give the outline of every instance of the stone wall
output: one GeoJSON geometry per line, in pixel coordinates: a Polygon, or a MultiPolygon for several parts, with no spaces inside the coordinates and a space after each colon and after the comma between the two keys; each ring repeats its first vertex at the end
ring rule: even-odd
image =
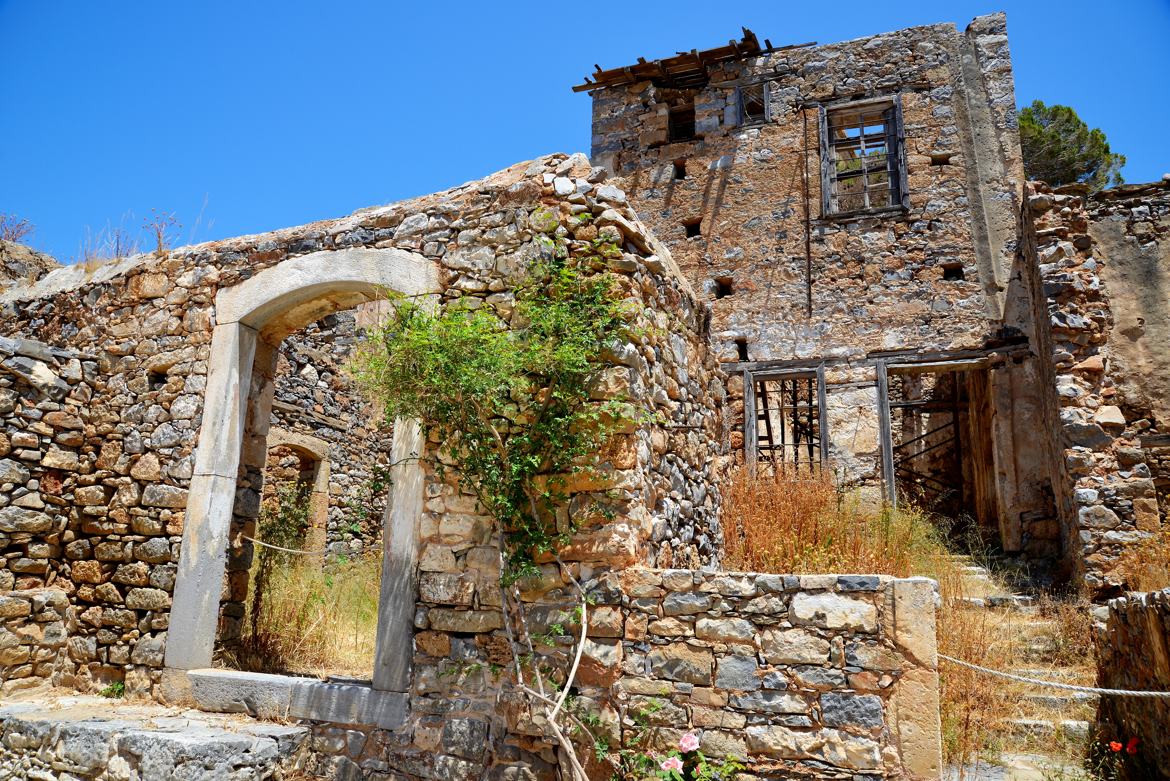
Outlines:
{"type": "MultiPolygon", "coordinates": [[[[635,569],[601,576],[584,584],[592,597],[585,653],[575,686],[576,708],[595,715],[596,732],[612,747],[642,745],[648,750],[667,751],[687,732],[694,732],[708,757],[737,757],[754,777],[841,779],[904,779],[937,777],[941,766],[935,638],[935,586],[932,581],[871,576],[792,576],[676,570],[635,569]]],[[[394,733],[319,725],[314,732],[317,775],[394,769],[412,778],[478,778],[494,763],[501,778],[529,778],[513,760],[540,748],[540,733],[518,702],[505,698],[496,709],[475,706],[484,692],[493,691],[509,660],[501,638],[466,634],[498,625],[498,614],[483,610],[468,579],[423,575],[422,606],[433,628],[417,637],[428,671],[416,680],[415,712],[421,714],[409,744],[394,733]]],[[[564,650],[580,628],[564,618],[565,601],[552,591],[532,598],[533,633],[543,637],[550,625],[564,620],[564,634],[553,641],[564,650]]],[[[546,747],[524,762],[540,778],[550,778],[555,757],[546,747]]],[[[609,778],[612,769],[595,764],[596,778],[609,778]]]]}
{"type": "MultiPolygon", "coordinates": [[[[947,24],[919,27],[821,46],[783,47],[711,66],[704,85],[682,90],[652,80],[593,89],[593,160],[615,172],[641,217],[669,247],[688,281],[712,304],[712,339],[731,376],[727,411],[733,431],[743,430],[743,389],[734,372],[747,363],[825,365],[829,460],[846,482],[876,493],[881,479],[874,359],[995,350],[1009,343],[1022,347],[1022,353],[970,377],[983,393],[964,423],[972,435],[956,455],[966,476],[964,513],[976,517],[1007,552],[1057,555],[1050,463],[1029,428],[1046,393],[1027,337],[1034,329],[1033,289],[1027,288],[1018,253],[1018,217],[1024,178],[1015,123],[1014,88],[1004,15],[978,16],[964,31],[947,24]],[[821,172],[831,165],[822,151],[822,114],[853,102],[892,100],[901,105],[906,197],[892,208],[824,214],[821,172]],[[738,90],[762,83],[768,96],[767,120],[744,121],[738,90]],[[669,134],[670,109],[694,101],[695,139],[672,141],[669,134]]],[[[742,450],[743,439],[734,434],[733,449],[742,450]]]]}
{"type": "Polygon", "coordinates": [[[1064,520],[1064,551],[1067,568],[1096,594],[1107,594],[1123,586],[1113,568],[1124,547],[1157,530],[1160,526],[1154,482],[1140,440],[1152,427],[1149,409],[1119,388],[1121,373],[1112,356],[1118,335],[1106,266],[1116,261],[1100,252],[1091,232],[1084,191],[1075,187],[1052,190],[1039,184],[1028,202],[1034,222],[1038,266],[1047,302],[1055,387],[1059,405],[1061,459],[1064,479],[1058,495],[1064,520]]]}
{"type": "Polygon", "coordinates": [[[641,216],[665,242],[694,286],[713,298],[713,330],[723,360],[737,361],[735,338],[745,338],[751,360],[855,356],[871,351],[979,347],[996,329],[1003,309],[998,284],[1006,282],[1014,246],[1014,213],[1023,179],[1014,127],[1014,98],[1003,16],[979,17],[964,36],[951,25],[920,27],[824,46],[786,48],[712,67],[708,84],[681,97],[695,102],[696,139],[670,143],[666,115],[680,96],[649,81],[593,91],[593,160],[619,174],[641,216]],[[847,219],[821,213],[818,108],[858,98],[899,98],[903,104],[909,207],[885,213],[856,214],[847,219]],[[770,95],[768,121],[748,124],[740,118],[736,87],[763,81],[770,95]],[[1011,233],[992,245],[983,226],[985,209],[970,198],[973,187],[1001,204],[1011,233]],[[683,223],[701,218],[700,236],[686,238],[683,223]],[[982,119],[1003,136],[973,136],[982,119]],[[992,182],[980,180],[981,171],[993,164],[1002,174],[992,182]],[[977,65],[974,77],[962,68],[964,53],[977,65]],[[730,287],[715,301],[718,280],[730,287]],[[675,161],[685,165],[685,175],[678,179],[675,161]]]}
{"type": "MultiPolygon", "coordinates": [[[[77,621],[76,613],[69,603],[68,594],[56,589],[32,589],[21,591],[7,591],[0,595],[0,693],[7,695],[24,688],[40,685],[46,681],[60,682],[69,630],[77,621]]],[[[73,655],[76,649],[72,647],[67,651],[73,655]]]]}
{"type": "Polygon", "coordinates": [[[1139,434],[1143,454],[1127,453],[1127,459],[1136,464],[1142,457],[1150,468],[1158,495],[1160,517],[1164,523],[1170,510],[1167,498],[1170,493],[1170,360],[1164,347],[1170,339],[1170,201],[1170,180],[1146,185],[1126,185],[1095,194],[1087,205],[1090,220],[1089,231],[1097,255],[1102,259],[1101,280],[1107,290],[1113,319],[1105,351],[1109,373],[1117,387],[1121,407],[1127,419],[1148,422],[1148,428],[1139,434]]]}
{"type": "MultiPolygon", "coordinates": [[[[1097,657],[1098,661],[1098,687],[1138,691],[1170,691],[1170,656],[1166,653],[1170,643],[1170,589],[1157,592],[1129,594],[1109,601],[1107,623],[1098,627],[1097,657]]],[[[1129,698],[1102,696],[1097,719],[1106,738],[1128,743],[1131,738],[1138,738],[1137,754],[1124,756],[1125,779],[1170,779],[1170,739],[1164,726],[1170,722],[1170,698],[1129,698]]]]}
{"type": "MultiPolygon", "coordinates": [[[[345,366],[359,333],[356,310],[333,313],[287,337],[281,344],[276,364],[271,426],[318,439],[327,450],[328,490],[324,537],[307,546],[314,549],[324,547],[337,554],[355,555],[381,546],[381,520],[384,514],[389,487],[385,478],[390,460],[392,429],[362,395],[347,376],[345,366]]],[[[290,478],[288,465],[270,460],[266,470],[266,479],[278,473],[290,478]]],[[[275,482],[269,479],[264,488],[265,499],[270,497],[275,482]]]]}

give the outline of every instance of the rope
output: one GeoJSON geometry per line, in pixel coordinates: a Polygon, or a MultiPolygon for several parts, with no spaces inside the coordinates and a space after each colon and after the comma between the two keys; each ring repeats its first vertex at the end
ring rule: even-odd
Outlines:
{"type": "Polygon", "coordinates": [[[329,551],[299,551],[294,548],[283,548],[279,545],[274,545],[269,542],[263,542],[253,537],[250,537],[246,534],[240,534],[240,537],[256,544],[261,545],[275,551],[282,551],[285,553],[299,553],[303,555],[329,555],[329,551]]]}
{"type": "Polygon", "coordinates": [[[987,674],[1018,682],[1063,690],[1112,696],[1129,697],[1170,698],[1170,691],[1141,691],[1109,689],[1082,686],[1026,677],[984,667],[938,653],[939,658],[954,664],[987,674]]]}

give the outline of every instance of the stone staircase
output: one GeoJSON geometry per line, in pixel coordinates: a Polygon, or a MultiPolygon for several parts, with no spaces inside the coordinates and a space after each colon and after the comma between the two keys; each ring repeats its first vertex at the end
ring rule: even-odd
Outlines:
{"type": "MultiPolygon", "coordinates": [[[[998,764],[965,768],[949,768],[946,778],[955,781],[1043,781],[1053,778],[1081,779],[1079,767],[1070,759],[1089,737],[1097,707],[1097,695],[1093,694],[1032,686],[1001,680],[996,685],[1009,687],[1015,694],[1015,711],[1007,720],[1007,744],[1012,748],[1003,753],[998,764]]],[[[1059,658],[1061,628],[1056,620],[1042,614],[1038,593],[1048,583],[1034,578],[1017,563],[1007,558],[992,563],[996,576],[986,567],[965,556],[959,556],[962,572],[963,601],[973,610],[987,610],[995,621],[1009,622],[1018,633],[1019,645],[1015,654],[1018,664],[1007,671],[1020,676],[1077,685],[1094,685],[1087,667],[1071,667],[1059,658]]]]}

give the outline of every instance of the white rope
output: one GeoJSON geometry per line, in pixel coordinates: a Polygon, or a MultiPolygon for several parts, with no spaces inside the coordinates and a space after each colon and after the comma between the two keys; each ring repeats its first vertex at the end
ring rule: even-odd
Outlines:
{"type": "Polygon", "coordinates": [[[282,551],[285,553],[299,553],[303,555],[329,555],[329,551],[299,551],[294,548],[283,548],[279,545],[274,545],[269,542],[263,542],[245,534],[240,534],[240,537],[256,544],[261,545],[275,551],[282,551]]]}
{"type": "Polygon", "coordinates": [[[939,658],[957,665],[991,675],[1023,683],[1063,690],[1123,697],[1170,698],[1170,691],[1139,691],[1097,688],[1056,682],[1016,675],[974,664],[938,653],[939,658]]]}

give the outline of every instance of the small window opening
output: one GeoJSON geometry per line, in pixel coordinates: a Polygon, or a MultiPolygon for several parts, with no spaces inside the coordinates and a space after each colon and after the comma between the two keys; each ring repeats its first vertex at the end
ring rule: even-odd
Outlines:
{"type": "Polygon", "coordinates": [[[961,281],[965,279],[964,270],[961,264],[948,264],[943,266],[943,281],[961,281]]]}
{"type": "Polygon", "coordinates": [[[686,179],[686,160],[684,159],[674,160],[673,167],[673,178],[677,181],[686,179]]]}
{"type": "Polygon", "coordinates": [[[901,192],[898,163],[897,137],[894,129],[896,108],[892,104],[841,109],[827,113],[828,197],[829,213],[844,213],[895,206],[900,202],[901,192]]]}
{"type": "Polygon", "coordinates": [[[147,372],[148,387],[152,391],[158,391],[164,388],[168,379],[168,375],[166,370],[151,370],[147,372]]]}
{"type": "Polygon", "coordinates": [[[701,236],[701,219],[697,218],[695,219],[687,220],[683,222],[686,237],[689,238],[701,236]]]}
{"type": "Polygon", "coordinates": [[[738,91],[739,97],[741,124],[750,124],[763,122],[767,121],[767,97],[764,82],[740,87],[738,91]]]}
{"type": "Polygon", "coordinates": [[[722,299],[733,294],[733,282],[731,278],[723,277],[715,280],[715,295],[716,299],[722,299]]]}
{"type": "Polygon", "coordinates": [[[930,155],[930,162],[932,166],[944,166],[950,164],[953,153],[947,152],[932,152],[930,155]]]}
{"type": "Polygon", "coordinates": [[[668,135],[671,142],[691,140],[695,138],[695,112],[693,102],[683,105],[671,107],[668,120],[668,135]]]}
{"type": "Polygon", "coordinates": [[[735,338],[735,344],[737,349],[738,361],[749,361],[747,340],[743,337],[735,338]]]}

